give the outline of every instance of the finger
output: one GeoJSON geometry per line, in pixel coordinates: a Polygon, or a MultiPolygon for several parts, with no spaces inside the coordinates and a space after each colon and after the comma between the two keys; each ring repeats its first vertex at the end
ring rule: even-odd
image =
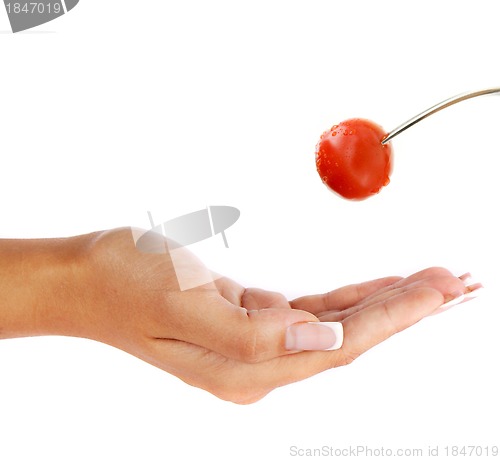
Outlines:
{"type": "MultiPolygon", "coordinates": [[[[475,297],[474,292],[477,291],[481,290],[485,287],[479,282],[475,281],[470,273],[469,272],[462,275],[459,278],[463,281],[466,288],[466,295],[469,295],[469,297],[475,297]]],[[[475,293],[478,294],[478,292],[475,293]]]]}
{"type": "Polygon", "coordinates": [[[241,297],[246,288],[229,278],[225,277],[220,277],[213,272],[214,283],[220,295],[233,304],[237,306],[241,306],[241,297]]]}
{"type": "Polygon", "coordinates": [[[368,296],[384,288],[388,288],[403,278],[394,277],[387,277],[357,284],[349,285],[333,291],[323,294],[312,295],[301,297],[290,302],[292,308],[309,311],[314,314],[318,314],[325,311],[335,310],[338,311],[351,307],[368,296]]]}
{"type": "Polygon", "coordinates": [[[215,282],[215,284],[221,296],[233,304],[239,306],[241,306],[248,310],[257,310],[267,308],[291,308],[290,304],[284,296],[279,293],[256,288],[245,288],[234,281],[226,277],[218,277],[215,282]]]}
{"type": "Polygon", "coordinates": [[[466,280],[471,279],[472,276],[470,272],[466,272],[466,273],[458,277],[461,279],[461,280],[465,282],[466,280]]]}
{"type": "MultiPolygon", "coordinates": [[[[253,363],[267,360],[279,356],[297,352],[287,348],[286,337],[287,330],[290,325],[298,323],[317,322],[317,318],[308,312],[282,307],[283,298],[276,297],[277,304],[273,305],[271,301],[272,296],[261,295],[265,308],[255,304],[249,305],[255,309],[247,310],[245,300],[242,307],[237,306],[223,298],[214,291],[187,291],[170,300],[168,316],[165,320],[165,330],[154,335],[159,339],[174,339],[191,343],[216,352],[228,358],[253,363]]],[[[326,349],[333,345],[334,337],[331,344],[318,345],[326,349]]],[[[259,295],[255,292],[252,301],[257,302],[259,295]]]]}
{"type": "MultiPolygon", "coordinates": [[[[335,351],[322,351],[306,352],[280,357],[277,361],[274,375],[282,378],[281,384],[306,378],[317,373],[333,367],[347,364],[369,349],[393,335],[416,323],[439,309],[446,299],[440,291],[427,286],[420,286],[391,297],[382,302],[373,304],[343,321],[344,335],[343,347],[335,351]]],[[[394,284],[400,286],[409,281],[414,282],[420,279],[424,280],[434,275],[450,275],[449,271],[439,268],[430,268],[417,273],[394,284]]],[[[280,384],[275,380],[276,385],[280,384]]]]}
{"type": "Polygon", "coordinates": [[[391,290],[395,288],[401,288],[412,284],[419,281],[426,280],[430,278],[441,277],[446,277],[448,276],[453,277],[453,274],[448,270],[442,267],[430,267],[415,273],[407,277],[402,278],[391,286],[382,289],[378,292],[376,292],[371,296],[369,296],[365,299],[370,301],[372,297],[382,294],[387,291],[391,290]]]}
{"type": "Polygon", "coordinates": [[[246,288],[241,295],[241,306],[248,310],[257,310],[269,308],[281,308],[290,309],[291,306],[285,296],[279,293],[256,288],[246,288]]]}
{"type": "Polygon", "coordinates": [[[452,308],[455,306],[468,302],[474,299],[479,296],[484,289],[484,286],[480,283],[475,282],[471,276],[469,272],[459,277],[464,283],[465,287],[464,291],[461,295],[454,298],[446,302],[438,309],[431,314],[434,315],[439,314],[452,308]]]}
{"type": "Polygon", "coordinates": [[[342,321],[352,315],[368,307],[373,304],[384,301],[390,298],[404,293],[413,289],[426,287],[435,289],[440,292],[444,298],[444,302],[450,301],[464,294],[466,288],[463,281],[459,278],[449,275],[437,276],[421,279],[398,288],[396,283],[390,290],[384,290],[369,297],[352,307],[339,312],[327,312],[317,315],[321,321],[342,321]]]}
{"type": "Polygon", "coordinates": [[[394,286],[393,289],[376,294],[363,301],[362,303],[375,303],[384,300],[389,297],[394,295],[403,293],[418,287],[428,287],[433,288],[442,293],[446,301],[465,291],[465,284],[461,279],[451,275],[446,274],[444,275],[437,275],[417,280],[413,282],[394,286]]]}
{"type": "Polygon", "coordinates": [[[341,350],[345,357],[346,362],[350,362],[369,349],[393,335],[405,329],[431,314],[444,303],[444,298],[441,292],[435,289],[427,287],[420,287],[402,293],[377,303],[349,317],[343,322],[345,334],[344,345],[341,350]]]}

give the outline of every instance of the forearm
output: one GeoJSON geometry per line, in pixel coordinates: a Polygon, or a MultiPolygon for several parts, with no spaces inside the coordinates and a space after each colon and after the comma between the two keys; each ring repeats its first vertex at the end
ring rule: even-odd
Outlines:
{"type": "Polygon", "coordinates": [[[86,240],[85,236],[76,238],[33,240],[0,240],[0,339],[52,334],[71,335],[77,325],[79,304],[79,287],[83,273],[82,262],[86,240]]]}

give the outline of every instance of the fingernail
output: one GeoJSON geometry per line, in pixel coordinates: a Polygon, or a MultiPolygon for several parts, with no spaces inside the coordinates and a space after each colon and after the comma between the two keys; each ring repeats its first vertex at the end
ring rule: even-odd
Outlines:
{"type": "Polygon", "coordinates": [[[476,283],[477,287],[476,287],[472,290],[466,293],[464,297],[467,299],[471,299],[475,298],[480,295],[483,291],[484,290],[484,286],[482,284],[478,283],[476,283]]]}
{"type": "Polygon", "coordinates": [[[288,327],[286,333],[285,347],[289,350],[337,350],[342,346],[343,340],[343,327],[342,323],[336,322],[310,322],[294,324],[288,327]]]}
{"type": "Polygon", "coordinates": [[[457,305],[463,301],[465,297],[465,294],[461,291],[454,291],[454,292],[450,294],[451,300],[448,301],[441,305],[440,310],[449,308],[457,305]]]}
{"type": "Polygon", "coordinates": [[[471,276],[472,276],[470,272],[468,272],[464,274],[460,276],[459,275],[459,279],[463,280],[461,281],[466,281],[466,280],[471,278],[471,276]]]}
{"type": "Polygon", "coordinates": [[[475,284],[479,284],[470,276],[464,279],[463,278],[464,285],[467,287],[471,286],[475,284]]]}
{"type": "Polygon", "coordinates": [[[460,291],[456,291],[451,294],[450,293],[451,300],[448,301],[444,303],[428,316],[433,316],[444,312],[453,307],[457,305],[465,300],[465,295],[460,291]]]}
{"type": "Polygon", "coordinates": [[[454,291],[451,295],[450,293],[451,300],[448,301],[442,304],[439,308],[428,316],[432,316],[437,314],[442,313],[459,304],[467,300],[468,298],[466,294],[465,294],[461,291],[454,291]]]}

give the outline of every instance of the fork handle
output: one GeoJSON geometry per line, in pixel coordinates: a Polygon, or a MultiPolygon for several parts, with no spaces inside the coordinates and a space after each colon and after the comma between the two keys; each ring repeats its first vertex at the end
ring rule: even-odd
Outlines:
{"type": "Polygon", "coordinates": [[[500,93],[500,86],[495,88],[491,88],[478,91],[468,92],[460,94],[445,100],[435,105],[412,118],[399,126],[387,134],[382,141],[382,144],[385,144],[394,138],[394,137],[420,121],[441,110],[462,101],[479,96],[491,94],[500,93]]]}

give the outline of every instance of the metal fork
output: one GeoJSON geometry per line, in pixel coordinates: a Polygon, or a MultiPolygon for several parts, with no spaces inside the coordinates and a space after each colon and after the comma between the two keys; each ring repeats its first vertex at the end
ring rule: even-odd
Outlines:
{"type": "Polygon", "coordinates": [[[399,126],[387,134],[382,141],[382,144],[385,144],[399,134],[422,120],[439,111],[450,106],[462,101],[479,96],[500,93],[500,87],[499,87],[463,93],[445,100],[435,105],[412,118],[399,126]]]}

